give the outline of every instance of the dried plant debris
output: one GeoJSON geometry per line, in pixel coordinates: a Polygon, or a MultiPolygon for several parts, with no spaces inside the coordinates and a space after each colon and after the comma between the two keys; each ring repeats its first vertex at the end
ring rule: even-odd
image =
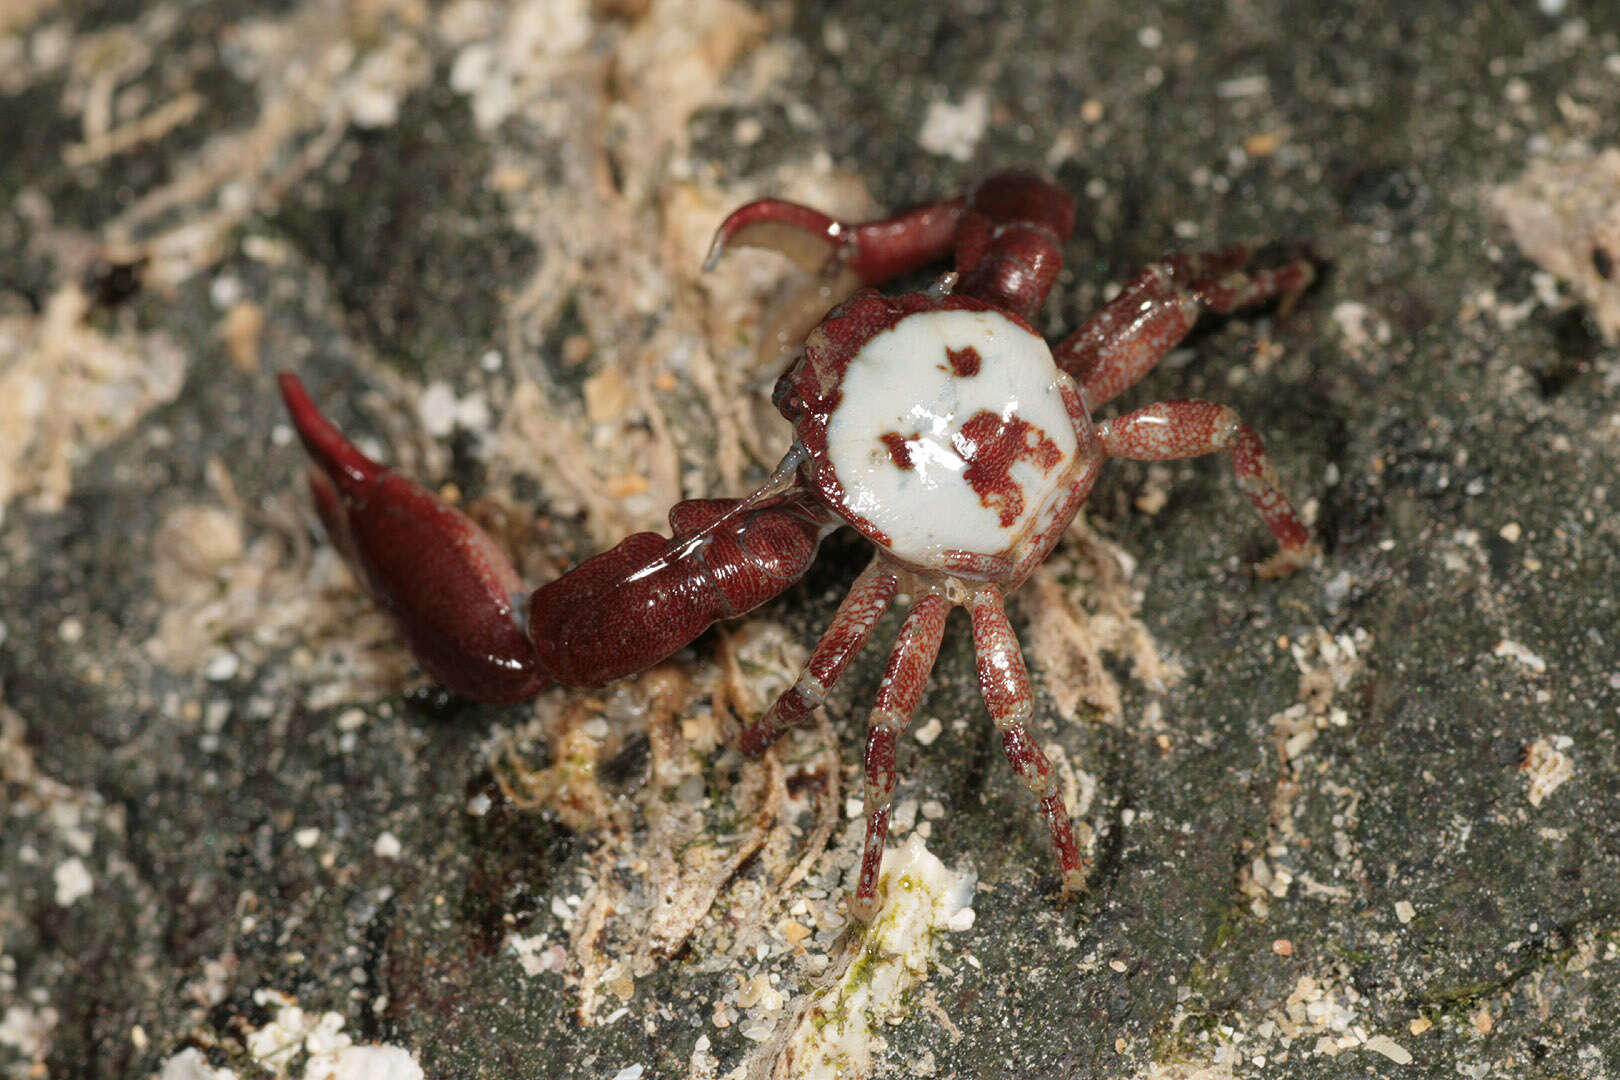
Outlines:
{"type": "Polygon", "coordinates": [[[1539,807],[1541,803],[1575,774],[1574,762],[1568,751],[1574,747],[1574,740],[1565,735],[1538,738],[1526,748],[1521,768],[1528,781],[1527,798],[1533,807],[1539,807]]]}
{"type": "Polygon", "coordinates": [[[1029,619],[1028,648],[1043,683],[1043,696],[1052,702],[1065,722],[1080,718],[1082,706],[1099,719],[1112,724],[1122,721],[1121,687],[1103,663],[1104,653],[1130,662],[1132,675],[1154,693],[1179,680],[1181,669],[1160,657],[1154,641],[1139,615],[1144,593],[1131,582],[1136,563],[1132,556],[1086,527],[1083,516],[1076,519],[1064,539],[1016,596],[1029,619]]]}
{"type": "MultiPolygon", "coordinates": [[[[1334,704],[1335,696],[1346,689],[1363,670],[1372,645],[1371,637],[1362,627],[1334,636],[1318,626],[1300,640],[1286,643],[1300,674],[1297,703],[1269,718],[1280,771],[1272,797],[1266,838],[1240,873],[1239,889],[1248,900],[1250,913],[1262,920],[1268,917],[1272,902],[1288,896],[1296,881],[1298,850],[1302,842],[1295,825],[1296,803],[1307,780],[1312,748],[1324,732],[1348,727],[1351,719],[1347,710],[1334,704]]],[[[1348,898],[1345,887],[1299,875],[1298,882],[1308,895],[1348,898]]],[[[1335,793],[1346,801],[1341,817],[1346,831],[1355,820],[1361,794],[1347,790],[1335,793]]],[[[1334,844],[1348,850],[1348,833],[1341,831],[1334,844]]]]}
{"type": "Polygon", "coordinates": [[[392,625],[357,589],[349,573],[330,546],[311,547],[306,519],[312,517],[301,492],[291,491],[267,500],[261,508],[249,505],[239,496],[225,463],[214,458],[204,470],[218,502],[179,504],[166,513],[152,539],[152,572],[159,609],[155,633],[143,644],[148,658],[172,671],[201,675],[216,683],[249,677],[273,658],[286,675],[317,684],[305,703],[317,709],[400,690],[409,682],[413,669],[392,625]]]}
{"type": "MultiPolygon", "coordinates": [[[[733,1076],[870,1076],[881,1061],[884,1029],[916,1002],[912,991],[930,975],[941,932],[971,927],[974,875],[948,870],[926,849],[914,799],[896,815],[905,842],[885,859],[881,908],[868,935],[852,932],[842,909],[859,858],[864,821],[844,807],[844,781],[830,724],[823,713],[814,729],[792,733],[757,763],[745,764],[721,748],[728,729],[792,680],[805,651],[778,626],[756,622],[724,638],[718,663],[663,666],[594,697],[543,695],[534,722],[493,738],[489,748],[499,784],[510,797],[533,810],[551,812],[592,838],[597,847],[554,898],[548,914],[508,936],[508,951],[527,974],[560,973],[577,996],[577,1020],[585,1025],[614,1022],[636,1003],[639,982],[678,952],[693,971],[726,974],[723,991],[699,1006],[717,1033],[734,1029],[759,1048],[733,1076]],[[626,796],[605,789],[602,766],[642,730],[649,742],[645,784],[626,796]],[[550,746],[550,763],[536,769],[525,765],[528,747],[550,746]]],[[[692,1051],[691,1076],[718,1076],[706,1035],[692,1051]]]]}
{"type": "Polygon", "coordinates": [[[1596,155],[1584,154],[1562,158],[1547,158],[1534,162],[1518,180],[1495,189],[1490,196],[1490,206],[1511,230],[1516,243],[1528,258],[1566,282],[1588,307],[1607,344],[1620,343],[1620,149],[1610,148],[1596,155]]]}
{"type": "Polygon", "coordinates": [[[763,956],[801,956],[812,925],[830,942],[842,928],[842,874],[856,854],[829,849],[840,806],[840,768],[829,727],[798,733],[753,764],[719,751],[731,703],[741,691],[733,684],[737,670],[773,667],[784,685],[803,651],[774,626],[744,635],[734,664],[664,665],[591,698],[571,692],[542,695],[534,722],[491,743],[492,763],[502,789],[520,805],[550,811],[598,844],[568,902],[554,902],[555,932],[514,934],[508,944],[527,972],[561,970],[577,991],[579,1021],[597,1023],[606,1005],[618,1006],[635,995],[635,981],[690,944],[702,967],[722,970],[763,956]],[[626,798],[604,788],[602,765],[642,731],[648,743],[646,782],[626,798]],[[551,762],[540,769],[525,765],[525,747],[548,746],[551,762]],[[814,913],[798,888],[811,875],[817,879],[814,913]],[[781,919],[790,905],[798,912],[790,928],[781,919]]]}
{"type": "Polygon", "coordinates": [[[0,523],[7,503],[21,497],[42,512],[61,509],[71,490],[72,471],[88,454],[128,433],[150,410],[175,399],[184,381],[189,361],[177,344],[163,331],[140,333],[123,326],[106,330],[87,323],[93,300],[76,284],[65,284],[49,297],[39,315],[0,315],[0,523]]]}
{"type": "MultiPolygon", "coordinates": [[[[783,429],[768,408],[770,377],[754,370],[744,324],[794,271],[776,263],[745,259],[699,286],[698,272],[710,232],[725,210],[753,193],[721,189],[685,159],[690,115],[730,95],[764,96],[788,66],[764,16],[735,0],[654,6],[627,22],[582,0],[529,0],[501,7],[465,0],[429,12],[410,0],[377,0],[353,10],[312,3],[233,22],[220,57],[234,77],[253,87],[260,106],[245,123],[205,135],[152,186],[85,234],[53,226],[54,209],[38,190],[21,191],[15,206],[30,224],[33,255],[56,267],[61,286],[37,312],[0,319],[0,500],[37,495],[47,510],[66,499],[73,461],[179,393],[190,357],[159,336],[90,329],[79,270],[96,260],[139,266],[143,289],[170,290],[237,253],[273,269],[289,257],[285,245],[253,222],[311,187],[322,169],[347,167],[334,154],[353,130],[396,126],[407,99],[429,86],[437,52],[448,52],[450,86],[465,100],[492,153],[486,187],[499,197],[506,219],[538,251],[531,277],[502,295],[509,338],[493,363],[534,355],[567,308],[582,322],[565,348],[594,376],[611,371],[623,384],[581,421],[573,403],[520,396],[504,434],[530,415],[551,436],[485,446],[497,485],[519,471],[558,476],[558,513],[587,510],[589,539],[600,544],[661,521],[665,509],[685,495],[745,490],[748,473],[775,463],[783,429]],[[538,161],[535,144],[560,148],[557,158],[538,161]]],[[[160,6],[137,23],[79,37],[47,27],[14,78],[66,77],[61,111],[81,123],[85,138],[67,150],[70,165],[113,168],[132,150],[207,119],[206,105],[191,90],[131,112],[119,90],[151,73],[183,26],[171,8],[160,6]]],[[[215,281],[222,339],[239,369],[256,369],[268,306],[232,275],[215,281]]],[[[772,187],[858,211],[868,208],[824,158],[772,187]]],[[[538,381],[543,399],[555,391],[547,374],[529,366],[518,388],[538,381]]]]}
{"type": "MultiPolygon", "coordinates": [[[[320,196],[356,129],[384,132],[442,70],[490,154],[485,181],[507,223],[538,251],[527,276],[500,293],[500,337],[461,375],[421,385],[356,348],[343,360],[373,389],[352,401],[379,433],[364,449],[432,483],[447,475],[452,437],[470,437],[489,490],[467,507],[512,547],[529,581],[543,582],[582,553],[653,527],[681,497],[740,493],[782,453],[789,431],[769,403],[780,351],[762,347],[821,287],[787,260],[741,252],[708,275],[698,273],[714,226],[732,206],[769,192],[863,219],[876,209],[863,181],[816,154],[737,184],[687,157],[691,115],[734,96],[759,101],[791,66],[783,44],[767,40],[770,16],[736,0],[625,9],[581,0],[524,0],[508,5],[377,0],[352,10],[305,3],[232,22],[222,60],[258,105],[232,128],[212,131],[207,103],[191,91],[116,104],[117,90],[157,63],[178,28],[162,10],[130,29],[62,40],[63,112],[84,134],[65,154],[75,169],[115,168],[133,150],[181,134],[194,139],[159,181],[82,236],[49,227],[54,210],[37,191],[18,197],[59,268],[107,259],[141,267],[141,287],[166,293],[209,273],[219,341],[236,371],[252,376],[271,355],[297,366],[313,346],[277,340],[277,294],[221,263],[244,258],[276,280],[297,254],[260,223],[293,200],[320,196]]],[[[523,723],[494,731],[485,754],[512,806],[553,816],[590,846],[541,912],[506,937],[512,963],[528,975],[564,978],[582,1023],[603,1023],[636,1003],[638,985],[674,954],[728,985],[702,1007],[714,1026],[763,1045],[784,1031],[809,978],[855,977],[839,993],[849,1055],[898,1011],[898,992],[927,975],[930,934],[972,918],[964,898],[904,918],[885,908],[889,962],[839,967],[848,925],[841,908],[860,850],[862,819],[846,812],[847,776],[826,716],[750,764],[723,750],[733,729],[793,681],[805,646],[780,626],[757,618],[723,636],[718,662],[683,660],[597,694],[544,693],[523,723]],[[609,765],[644,739],[646,775],[615,784],[609,765]]],[[[312,684],[299,703],[316,710],[399,691],[412,670],[393,633],[314,532],[298,476],[287,476],[287,494],[250,502],[238,464],[210,463],[210,496],[167,507],[152,540],[157,626],[143,653],[166,670],[216,684],[261,674],[312,684]]],[[[91,320],[95,299],[65,282],[36,313],[4,313],[0,334],[0,494],[59,507],[71,493],[75,455],[126,433],[181,389],[192,358],[163,337],[91,320]]],[[[230,1052],[237,1075],[340,1075],[366,1065],[418,1076],[408,1059],[360,1061],[340,1023],[270,989],[254,994],[270,1018],[230,1052]]],[[[894,834],[913,846],[888,862],[893,905],[915,900],[936,875],[919,843],[942,810],[902,798],[894,834]]],[[[102,871],[91,859],[67,857],[57,884],[63,904],[83,903],[102,871]]],[[[54,1012],[6,1013],[1,1030],[46,1054],[54,1012]]],[[[164,1080],[223,1077],[217,1058],[186,1049],[164,1063],[164,1080]]],[[[218,739],[225,712],[197,710],[200,738],[218,739]]],[[[352,740],[367,714],[348,708],[334,722],[352,740]]]]}

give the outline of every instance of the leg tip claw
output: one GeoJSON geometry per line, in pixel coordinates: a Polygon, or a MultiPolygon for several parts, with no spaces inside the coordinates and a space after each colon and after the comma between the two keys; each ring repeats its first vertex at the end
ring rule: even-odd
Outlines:
{"type": "Polygon", "coordinates": [[[1313,542],[1297,548],[1282,548],[1270,557],[1254,565],[1253,571],[1258,578],[1279,578],[1286,577],[1310,565],[1320,553],[1320,547],[1313,542]]]}
{"type": "Polygon", "coordinates": [[[864,929],[870,926],[877,910],[877,902],[876,897],[864,897],[856,896],[849,899],[847,907],[851,928],[859,927],[864,929]]]}
{"type": "Polygon", "coordinates": [[[1059,895],[1059,903],[1064,903],[1074,896],[1084,891],[1085,879],[1082,870],[1078,869],[1065,871],[1062,875],[1062,882],[1059,895]]]}

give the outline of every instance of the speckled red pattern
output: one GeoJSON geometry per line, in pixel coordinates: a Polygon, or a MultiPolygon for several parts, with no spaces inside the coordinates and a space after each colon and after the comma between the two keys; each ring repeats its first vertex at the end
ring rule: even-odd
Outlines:
{"type": "Polygon", "coordinates": [[[744,730],[738,744],[741,753],[756,757],[794,726],[804,723],[812,710],[821,706],[825,697],[868,640],[877,623],[894,599],[898,584],[894,571],[880,559],[875,559],[854,582],[794,685],[781,695],[758,721],[744,730]]]}
{"type": "Polygon", "coordinates": [[[1106,306],[1053,350],[1058,365],[1079,380],[1087,407],[1093,411],[1134,385],[1186,336],[1203,310],[1226,313],[1278,296],[1294,296],[1304,291],[1314,278],[1314,267],[1299,259],[1277,268],[1244,273],[1241,269],[1250,256],[1247,247],[1237,246],[1219,252],[1171,256],[1144,269],[1106,306]]]}
{"type": "Polygon", "coordinates": [[[897,432],[883,432],[878,437],[888,453],[895,467],[903,471],[911,471],[915,469],[915,463],[909,444],[920,437],[920,432],[914,431],[910,435],[897,432]]]}
{"type": "Polygon", "coordinates": [[[928,593],[917,599],[897,638],[870,717],[865,754],[867,828],[856,894],[850,902],[851,917],[868,923],[875,909],[876,886],[889,822],[890,806],[896,782],[895,748],[897,736],[906,729],[919,703],[941,642],[946,618],[952,605],[942,593],[928,593]]]}
{"type": "Polygon", "coordinates": [[[670,516],[675,537],[668,539],[654,533],[635,534],[607,552],[593,557],[532,594],[527,628],[544,671],[566,685],[596,686],[645,669],[687,644],[716,620],[744,613],[776,595],[803,576],[814,557],[823,524],[818,509],[784,506],[755,509],[719,528],[709,528],[740,500],[694,500],[677,504],[670,516]]]}
{"type": "Polygon", "coordinates": [[[785,253],[806,269],[824,274],[834,267],[848,266],[863,284],[877,284],[920,268],[949,254],[966,203],[961,197],[932,203],[879,220],[853,224],[840,222],[817,210],[783,200],[763,198],[732,211],[718,229],[705,264],[712,267],[727,248],[744,246],[761,247],[785,253]]]}
{"type": "Polygon", "coordinates": [[[1083,867],[1070,820],[1047,757],[1027,732],[1026,723],[1033,713],[1034,698],[1018,640],[1007,618],[1000,593],[987,588],[969,600],[981,693],[1002,737],[1005,756],[1017,776],[1035,796],[1047,822],[1065,892],[1077,891],[1083,883],[1083,867]]]}
{"type": "Polygon", "coordinates": [[[1012,466],[1021,461],[1028,461],[1043,473],[1049,472],[1062,461],[1062,451],[1043,430],[1015,415],[1005,417],[987,410],[980,410],[967,420],[952,440],[953,447],[967,464],[961,476],[979,497],[981,505],[997,511],[1002,528],[1010,527],[1024,511],[1025,501],[1023,486],[1011,475],[1012,466]]]}
{"type": "MultiPolygon", "coordinates": [[[[1073,519],[1108,457],[1158,460],[1227,451],[1239,483],[1280,545],[1256,572],[1280,576],[1306,565],[1315,551],[1256,434],[1227,407],[1199,400],[1153,404],[1094,426],[1088,410],[1115,398],[1154,367],[1205,311],[1226,312],[1282,295],[1285,306],[1313,280],[1308,262],[1246,273],[1247,249],[1172,256],[1144,269],[1117,297],[1057,348],[1054,373],[1078,442],[1058,492],[1038,508],[1028,532],[1001,552],[947,551],[932,566],[910,566],[886,549],[888,537],[849,510],[826,451],[826,425],[841,401],[848,365],[872,338],[911,314],[940,310],[996,310],[1024,328],[1056,278],[1075,210],[1067,193],[1036,176],[1003,172],[968,194],[876,221],[846,225],[798,204],[766,199],[740,208],[719,228],[709,259],[744,243],[779,250],[813,271],[875,285],[955,251],[957,272],[924,292],[888,298],[864,288],[835,309],[807,336],[799,361],[779,382],[774,400],[796,427],[804,462],[789,461],[742,511],[737,500],[690,500],[671,509],[672,538],[637,533],[538,591],[529,601],[528,637],[517,628],[516,577],[496,546],[463,515],[361,455],[316,412],[294,377],[281,378],[289,410],[315,465],[310,484],[332,540],[379,603],[393,614],[424,668],[454,690],[485,701],[515,701],[551,678],[589,686],[646,667],[692,639],[715,619],[738,615],[802,576],[822,534],[841,517],[881,546],[818,643],[800,677],[738,741],[745,754],[759,754],[819,705],[901,591],[914,598],[871,712],[865,755],[867,828],[851,916],[871,920],[895,784],[897,741],[918,706],[953,603],[971,609],[980,686],[1012,769],[1039,801],[1057,854],[1065,894],[1081,886],[1084,866],[1050,764],[1027,729],[1034,693],[1002,600],[1045,558],[1073,519]]],[[[1010,469],[1020,459],[1055,468],[1050,434],[1006,422],[987,409],[961,429],[970,482],[1007,524],[1023,506],[1010,469]]],[[[975,349],[947,350],[942,366],[966,378],[984,363],[975,349]]],[[[879,436],[897,467],[913,467],[908,436],[898,431],[879,436]]]]}
{"type": "Polygon", "coordinates": [[[989,177],[974,191],[957,230],[956,269],[961,275],[957,291],[985,300],[998,309],[1028,319],[1040,307],[1062,267],[1062,248],[1074,226],[1075,204],[1065,192],[1039,177],[1028,173],[1008,172],[989,177]]]}
{"type": "Polygon", "coordinates": [[[423,487],[364,456],[319,413],[297,378],[283,373],[278,381],[289,415],[313,463],[309,483],[327,532],[374,601],[390,614],[424,670],[451,690],[505,704],[531,696],[548,682],[513,604],[524,588],[508,559],[476,524],[423,487]]]}
{"type": "MultiPolygon", "coordinates": [[[[841,480],[827,453],[827,429],[842,398],[842,382],[851,362],[872,338],[890,329],[906,316],[931,311],[993,311],[985,301],[959,294],[913,293],[891,298],[871,290],[862,290],[834,309],[807,338],[801,358],[782,379],[777,392],[778,408],[794,424],[798,438],[810,455],[810,481],[826,504],[836,510],[848,523],[879,545],[887,546],[891,540],[886,533],[849,507],[841,480]]],[[[1023,319],[1011,314],[1011,320],[1033,334],[1034,330],[1023,319]]]]}
{"type": "Polygon", "coordinates": [[[960,349],[946,348],[947,364],[941,366],[942,370],[948,370],[957,377],[972,377],[978,374],[982,365],[982,359],[977,349],[971,345],[960,349]]]}
{"type": "MultiPolygon", "coordinates": [[[[1246,493],[1278,543],[1285,563],[1309,558],[1310,534],[1281,489],[1279,479],[1258,435],[1228,407],[1199,399],[1156,403],[1103,422],[1097,430],[1109,456],[1138,460],[1162,460],[1192,457],[1223,450],[1229,454],[1240,489],[1246,493]]],[[[1263,576],[1268,571],[1264,563],[1260,569],[1263,576]]]]}
{"type": "Polygon", "coordinates": [[[296,376],[282,375],[281,388],[295,426],[317,468],[310,478],[316,504],[331,539],[373,599],[393,616],[418,662],[436,681],[465,696],[502,705],[529,697],[550,681],[591,687],[643,670],[687,644],[715,620],[739,615],[776,595],[801,577],[813,558],[828,515],[822,507],[799,500],[755,509],[713,528],[741,499],[687,500],[670,510],[674,538],[639,532],[524,598],[524,586],[504,553],[476,524],[427,490],[364,456],[316,410],[296,376]]]}
{"type": "Polygon", "coordinates": [[[1060,386],[1060,392],[1077,437],[1077,446],[1074,467],[1059,497],[1049,500],[1034,524],[1021,550],[1011,553],[1009,569],[1000,577],[984,579],[998,581],[1003,589],[1009,591],[1024,582],[1057,543],[1093,487],[1106,456],[1078,389],[1071,381],[1065,380],[1060,386]]]}

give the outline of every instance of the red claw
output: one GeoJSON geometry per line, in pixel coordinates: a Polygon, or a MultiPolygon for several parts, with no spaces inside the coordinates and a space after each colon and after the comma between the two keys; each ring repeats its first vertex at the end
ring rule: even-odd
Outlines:
{"type": "Polygon", "coordinates": [[[474,521],[427,490],[365,456],[319,413],[296,376],[282,373],[279,384],[291,418],[313,462],[309,482],[322,520],[333,543],[372,598],[392,616],[420,664],[435,680],[467,698],[502,705],[526,699],[552,681],[574,686],[597,686],[651,667],[693,640],[714,621],[742,614],[780,593],[807,572],[830,516],[798,501],[790,468],[754,499],[684,500],[669,512],[675,537],[638,532],[529,595],[504,553],[474,521]]]}
{"type": "Polygon", "coordinates": [[[313,463],[309,479],[319,514],[334,544],[371,597],[392,616],[422,667],[437,681],[461,695],[489,703],[508,704],[531,696],[549,681],[520,621],[524,586],[504,553],[472,520],[424,488],[365,456],[319,413],[296,375],[280,374],[280,388],[290,416],[313,463]]]}
{"type": "Polygon", "coordinates": [[[814,557],[823,527],[822,517],[788,505],[742,511],[731,529],[724,526],[724,515],[737,509],[742,499],[686,500],[671,509],[672,540],[653,533],[637,533],[537,590],[531,603],[530,632],[545,669],[565,685],[596,686],[647,669],[686,645],[717,620],[737,616],[770,599],[804,575],[814,557]]]}
{"type": "Polygon", "coordinates": [[[732,212],[719,227],[703,267],[712,270],[727,249],[739,246],[762,248],[784,254],[804,269],[829,275],[846,266],[862,285],[875,285],[920,268],[949,254],[965,204],[962,197],[928,204],[884,219],[847,225],[811,208],[779,199],[756,200],[732,212]]]}

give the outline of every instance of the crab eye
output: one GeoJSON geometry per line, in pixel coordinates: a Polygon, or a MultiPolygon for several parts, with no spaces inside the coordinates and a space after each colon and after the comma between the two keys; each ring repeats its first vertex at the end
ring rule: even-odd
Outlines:
{"type": "Polygon", "coordinates": [[[803,410],[803,404],[793,392],[792,379],[793,368],[791,366],[778,377],[772,392],[772,404],[788,421],[796,423],[803,410]]]}
{"type": "Polygon", "coordinates": [[[1605,281],[1612,280],[1615,268],[1613,256],[1603,246],[1595,246],[1592,251],[1592,262],[1595,270],[1605,281]]]}

